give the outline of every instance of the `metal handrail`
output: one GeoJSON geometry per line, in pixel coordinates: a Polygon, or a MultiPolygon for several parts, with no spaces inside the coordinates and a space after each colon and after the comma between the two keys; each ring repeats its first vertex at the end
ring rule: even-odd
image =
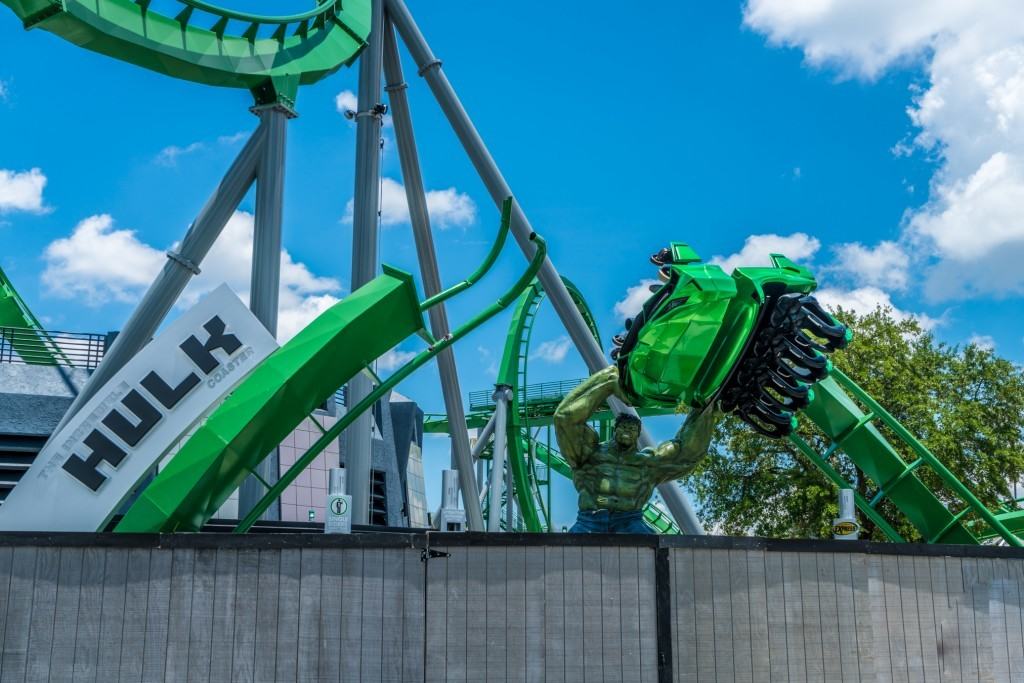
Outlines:
{"type": "Polygon", "coordinates": [[[61,366],[95,369],[103,359],[107,346],[107,335],[92,333],[82,333],[35,329],[24,327],[0,327],[0,363],[61,366]]]}
{"type": "MultiPolygon", "coordinates": [[[[525,404],[543,402],[556,402],[562,400],[566,394],[581,383],[583,379],[576,379],[529,384],[518,389],[519,402],[525,404]]],[[[477,410],[493,408],[495,404],[492,397],[493,390],[477,390],[468,393],[471,410],[477,410]]]]}

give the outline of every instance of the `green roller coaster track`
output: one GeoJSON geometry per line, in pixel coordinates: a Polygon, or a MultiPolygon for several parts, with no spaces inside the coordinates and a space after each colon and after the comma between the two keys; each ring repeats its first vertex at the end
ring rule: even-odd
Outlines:
{"type": "Polygon", "coordinates": [[[82,47],[170,76],[215,86],[251,89],[258,104],[277,101],[292,106],[299,86],[313,83],[355,60],[366,43],[370,29],[370,0],[320,0],[309,10],[291,15],[258,15],[219,7],[202,0],[172,0],[172,12],[162,13],[164,2],[154,6],[152,0],[2,0],[22,21],[26,29],[41,28],[82,47]]]}
{"type": "MultiPolygon", "coordinates": [[[[795,432],[788,437],[794,448],[838,487],[857,489],[838,472],[837,459],[845,456],[870,480],[877,492],[871,499],[856,495],[857,508],[893,542],[906,542],[880,510],[885,501],[916,528],[927,543],[975,544],[998,538],[1010,545],[1021,546],[1020,534],[1024,531],[1024,511],[1018,501],[1009,501],[995,511],[989,510],[939,459],[857,384],[838,369],[833,369],[831,376],[815,385],[813,400],[800,415],[814,425],[824,449],[821,453],[795,432]],[[930,468],[942,486],[934,490],[919,475],[924,468],[930,468]],[[915,455],[911,463],[903,459],[896,445],[915,455]]],[[[551,481],[537,475],[537,463],[569,479],[573,472],[549,442],[538,440],[531,427],[549,425],[560,396],[548,391],[534,391],[527,386],[529,343],[533,322],[545,293],[536,282],[522,294],[509,328],[497,384],[512,388],[507,434],[508,464],[513,474],[514,496],[528,531],[550,530],[551,509],[539,489],[551,481]]],[[[646,520],[662,533],[678,533],[678,529],[658,506],[649,505],[645,511],[646,520]]],[[[567,288],[595,337],[598,333],[590,310],[578,289],[566,280],[567,288]]],[[[480,405],[466,418],[469,427],[483,427],[493,406],[480,405]]],[[[448,431],[451,427],[441,418],[431,418],[426,425],[426,431],[448,431]]],[[[667,409],[640,409],[640,415],[667,414],[667,409]]],[[[550,387],[565,393],[576,383],[572,382],[550,387]]],[[[595,415],[596,422],[607,422],[611,411],[595,415]]]]}
{"type": "Polygon", "coordinates": [[[206,420],[168,464],[144,490],[116,527],[117,532],[197,531],[279,442],[341,385],[398,342],[414,334],[424,337],[430,346],[389,376],[322,435],[273,485],[264,482],[267,492],[236,528],[245,533],[290,483],[350,424],[408,376],[514,302],[530,285],[546,257],[546,244],[537,234],[530,237],[538,246],[528,267],[518,280],[491,305],[439,341],[430,336],[423,324],[422,313],[475,285],[491,268],[505,243],[510,224],[512,203],[510,198],[503,205],[501,227],[486,261],[467,279],[421,302],[411,275],[386,266],[383,273],[329,309],[257,367],[206,420]]]}

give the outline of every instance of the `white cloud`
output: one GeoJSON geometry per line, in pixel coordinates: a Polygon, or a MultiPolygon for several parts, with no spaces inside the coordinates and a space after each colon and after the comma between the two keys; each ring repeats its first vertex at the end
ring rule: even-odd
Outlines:
{"type": "Polygon", "coordinates": [[[924,329],[932,329],[942,323],[942,319],[937,319],[921,313],[915,313],[903,310],[894,305],[889,294],[877,287],[871,286],[866,286],[850,290],[846,290],[835,288],[825,288],[814,291],[813,296],[826,307],[834,311],[838,308],[861,315],[869,314],[878,308],[890,308],[892,317],[897,320],[915,318],[924,329]]]}
{"type": "Polygon", "coordinates": [[[40,214],[49,212],[51,210],[43,204],[43,191],[47,182],[47,178],[38,167],[28,171],[17,172],[0,168],[0,214],[10,213],[18,211],[40,214]]]}
{"type": "MultiPolygon", "coordinates": [[[[358,97],[352,90],[343,90],[336,95],[335,100],[335,104],[337,112],[344,116],[349,112],[358,112],[358,97]]],[[[382,119],[382,124],[383,128],[392,128],[392,118],[388,113],[382,119]]]]}
{"type": "MultiPolygon", "coordinates": [[[[191,306],[204,294],[219,286],[222,282],[226,283],[247,303],[250,286],[253,245],[254,216],[248,212],[236,211],[226,225],[221,235],[202,263],[200,275],[193,278],[181,297],[182,306],[191,306]]],[[[284,343],[322,312],[338,301],[334,294],[342,288],[336,279],[316,276],[303,264],[294,261],[287,250],[282,248],[279,299],[278,340],[284,343]]]]}
{"type": "Polygon", "coordinates": [[[650,289],[651,285],[658,284],[658,281],[653,279],[643,279],[638,284],[628,288],[623,299],[616,302],[614,306],[614,312],[620,320],[635,317],[651,294],[650,289]]]}
{"type": "Polygon", "coordinates": [[[46,266],[41,278],[49,293],[59,297],[81,299],[86,305],[97,306],[111,301],[134,302],[164,266],[165,254],[141,242],[132,230],[114,228],[114,221],[108,214],[89,216],[76,226],[69,237],[55,240],[45,248],[43,255],[46,266]]]}
{"type": "Polygon", "coordinates": [[[382,372],[392,371],[398,368],[414,358],[417,354],[414,352],[400,350],[396,347],[389,350],[376,361],[378,371],[384,371],[382,372]]]}
{"type": "Polygon", "coordinates": [[[564,335],[552,340],[548,340],[539,344],[536,349],[531,355],[531,359],[539,359],[552,364],[562,363],[573,344],[571,340],[568,336],[564,335]]]}
{"type": "Polygon", "coordinates": [[[317,294],[301,295],[282,287],[279,297],[278,330],[277,337],[281,343],[288,341],[317,317],[339,301],[337,297],[330,294],[317,294]]]}
{"type": "MultiPolygon", "coordinates": [[[[88,305],[97,306],[112,301],[133,303],[147,289],[166,262],[165,253],[140,241],[132,230],[114,230],[113,220],[108,214],[86,218],[74,229],[70,237],[56,240],[46,247],[44,255],[47,265],[41,278],[51,294],[65,298],[82,298],[88,305]]],[[[226,225],[220,237],[201,264],[201,274],[192,279],[179,300],[179,307],[189,307],[222,283],[227,283],[246,304],[249,300],[254,220],[253,214],[236,211],[226,225]]],[[[337,301],[341,286],[336,279],[316,276],[304,264],[294,261],[289,253],[282,249],[279,301],[278,338],[283,343],[337,301]]]]}
{"type": "Polygon", "coordinates": [[[492,377],[496,377],[498,373],[498,367],[493,354],[491,350],[481,345],[477,345],[477,350],[480,362],[482,365],[486,365],[485,372],[488,375],[492,377]]]}
{"type": "Polygon", "coordinates": [[[770,254],[779,253],[796,262],[810,259],[820,248],[819,240],[804,233],[798,233],[786,236],[771,234],[752,235],[747,237],[741,250],[729,256],[714,256],[709,262],[721,266],[726,273],[731,273],[736,267],[765,266],[771,265],[770,254]]]}
{"type": "Polygon", "coordinates": [[[832,268],[839,271],[846,277],[855,281],[895,290],[904,290],[908,284],[908,271],[910,264],[910,258],[900,245],[891,241],[883,241],[873,248],[866,247],[859,243],[848,243],[839,245],[835,248],[836,260],[832,268]]]}
{"type": "Polygon", "coordinates": [[[245,139],[252,134],[248,131],[240,131],[230,135],[222,135],[217,138],[217,142],[222,145],[233,145],[245,139]]]}
{"type": "Polygon", "coordinates": [[[206,146],[201,142],[195,142],[183,147],[173,145],[163,148],[154,159],[154,163],[162,166],[173,167],[177,165],[179,157],[193,153],[202,150],[206,146]]]}
{"type": "Polygon", "coordinates": [[[350,90],[343,90],[336,95],[335,100],[336,109],[338,113],[343,115],[350,111],[354,112],[358,110],[358,99],[356,94],[350,90]]]}
{"type": "Polygon", "coordinates": [[[1024,198],[1024,28],[1018,3],[1007,0],[941,0],[749,0],[745,12],[745,24],[767,35],[772,43],[801,48],[810,64],[837,67],[842,75],[873,79],[890,67],[915,62],[922,65],[928,78],[925,86],[914,86],[908,114],[917,134],[895,146],[900,155],[919,149],[941,161],[931,182],[929,202],[907,217],[903,238],[919,268],[925,272],[925,295],[932,300],[1024,294],[1024,270],[1017,265],[1024,254],[1024,217],[1014,210],[1024,198]]]}
{"type": "Polygon", "coordinates": [[[989,335],[972,334],[968,340],[968,344],[976,346],[983,350],[990,351],[994,351],[996,347],[996,343],[993,337],[989,335]]]}
{"type": "MultiPolygon", "coordinates": [[[[452,187],[444,190],[427,190],[426,201],[432,227],[443,229],[472,225],[476,218],[476,205],[467,194],[459,192],[452,187]]],[[[382,227],[388,227],[409,223],[410,218],[404,185],[394,180],[386,177],[381,180],[380,222],[382,227]]],[[[342,222],[349,224],[353,221],[354,200],[349,200],[346,206],[346,212],[342,222]]]]}
{"type": "Polygon", "coordinates": [[[9,84],[6,80],[0,79],[0,102],[5,102],[9,100],[10,93],[9,84]]]}

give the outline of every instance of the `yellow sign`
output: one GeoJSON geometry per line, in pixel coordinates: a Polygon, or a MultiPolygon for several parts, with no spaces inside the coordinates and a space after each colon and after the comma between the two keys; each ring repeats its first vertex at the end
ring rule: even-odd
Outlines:
{"type": "Polygon", "coordinates": [[[856,522],[848,521],[842,521],[834,524],[833,529],[833,533],[836,535],[843,536],[850,535],[857,532],[859,530],[859,526],[856,522]]]}

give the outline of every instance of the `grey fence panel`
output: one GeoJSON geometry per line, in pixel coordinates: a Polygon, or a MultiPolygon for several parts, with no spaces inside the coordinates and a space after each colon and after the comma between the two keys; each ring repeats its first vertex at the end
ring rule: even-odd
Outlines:
{"type": "Polygon", "coordinates": [[[167,644],[164,677],[164,681],[187,681],[190,652],[189,644],[194,580],[194,570],[196,550],[189,548],[173,549],[168,612],[167,644]]]}
{"type": "Polygon", "coordinates": [[[102,682],[119,680],[120,666],[123,642],[128,579],[128,561],[131,553],[117,549],[99,549],[105,556],[102,578],[101,619],[97,656],[96,674],[95,679],[102,682]]]}
{"type": "Polygon", "coordinates": [[[209,679],[213,681],[224,680],[231,680],[234,650],[235,617],[237,606],[237,586],[238,552],[230,549],[217,549],[216,553],[213,583],[212,618],[211,625],[211,654],[209,664],[209,679]]]}
{"type": "Polygon", "coordinates": [[[301,550],[296,548],[288,548],[280,551],[280,576],[278,588],[278,609],[277,632],[275,643],[276,652],[275,671],[275,681],[297,681],[299,637],[301,550]]]}
{"type": "Polygon", "coordinates": [[[0,681],[22,681],[25,677],[32,609],[32,602],[38,550],[32,547],[13,548],[12,558],[9,595],[6,607],[2,658],[0,659],[0,681]]]}
{"type": "Polygon", "coordinates": [[[321,608],[323,604],[319,596],[323,595],[322,573],[323,550],[316,548],[302,548],[299,585],[299,612],[297,658],[297,678],[301,681],[309,681],[316,680],[318,676],[321,639],[319,630],[322,614],[321,608]]]}
{"type": "Polygon", "coordinates": [[[0,679],[72,681],[527,681],[820,681],[1024,681],[1024,555],[1014,549],[956,549],[956,558],[931,550],[872,544],[784,543],[722,539],[659,541],[505,535],[498,537],[444,535],[435,543],[402,544],[383,534],[336,541],[297,537],[273,540],[202,536],[176,537],[165,545],[149,541],[58,544],[59,538],[30,543],[0,536],[0,679]]]}
{"type": "Polygon", "coordinates": [[[203,681],[210,679],[211,661],[213,654],[213,618],[216,599],[216,580],[217,550],[210,548],[198,549],[194,557],[192,591],[190,609],[188,648],[189,653],[187,677],[189,681],[203,681]]]}
{"type": "Polygon", "coordinates": [[[106,560],[104,548],[85,548],[83,552],[82,565],[74,642],[75,649],[72,676],[72,680],[87,682],[97,680],[97,667],[99,640],[102,616],[104,575],[106,560]]]}
{"type": "MultiPolygon", "coordinates": [[[[147,627],[148,603],[150,583],[150,559],[151,551],[147,548],[132,548],[127,553],[128,558],[126,576],[124,617],[122,627],[121,655],[119,665],[119,680],[132,683],[142,681],[146,642],[148,634],[147,627]]],[[[118,549],[110,549],[111,553],[123,552],[118,549]]]]}
{"type": "Polygon", "coordinates": [[[335,548],[323,549],[321,576],[319,633],[318,662],[319,681],[337,681],[341,679],[341,650],[339,646],[341,638],[342,575],[343,551],[335,548]]]}

